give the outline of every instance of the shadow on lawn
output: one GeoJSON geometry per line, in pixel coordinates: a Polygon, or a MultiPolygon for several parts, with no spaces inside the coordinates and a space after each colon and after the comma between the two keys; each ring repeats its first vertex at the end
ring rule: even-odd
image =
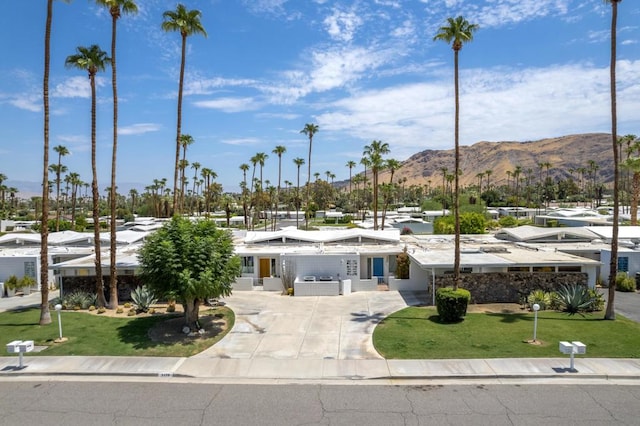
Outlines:
{"type": "Polygon", "coordinates": [[[165,346],[168,344],[158,341],[153,341],[149,335],[149,331],[156,325],[162,322],[181,317],[179,315],[170,315],[172,316],[154,317],[147,317],[139,318],[129,321],[125,324],[117,328],[119,338],[123,343],[131,344],[134,349],[146,349],[161,346],[165,346]]]}

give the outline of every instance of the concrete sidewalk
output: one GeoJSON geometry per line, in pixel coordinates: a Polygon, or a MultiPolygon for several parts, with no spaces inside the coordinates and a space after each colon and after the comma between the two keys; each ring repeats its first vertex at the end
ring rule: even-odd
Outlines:
{"type": "Polygon", "coordinates": [[[18,369],[19,361],[17,356],[0,358],[0,380],[28,376],[113,376],[205,379],[222,382],[236,382],[260,380],[275,381],[341,381],[345,382],[393,380],[493,379],[577,379],[620,380],[624,379],[640,380],[640,359],[576,358],[574,364],[576,371],[569,371],[569,358],[474,359],[428,360],[388,360],[284,359],[262,358],[240,359],[204,358],[105,357],[70,356],[62,357],[24,356],[22,369],[18,369]]]}
{"type": "MultiPolygon", "coordinates": [[[[23,376],[72,375],[76,376],[165,377],[208,380],[235,383],[245,381],[310,381],[351,383],[407,380],[484,379],[546,379],[595,379],[599,380],[640,379],[640,359],[575,358],[576,372],[569,372],[570,360],[568,356],[555,358],[410,360],[385,360],[373,348],[371,336],[376,324],[388,314],[409,305],[423,303],[421,295],[390,292],[364,292],[341,298],[289,298],[266,292],[239,292],[224,301],[236,312],[236,323],[230,333],[220,342],[199,354],[189,358],[159,357],[102,357],[76,356],[54,357],[24,355],[22,370],[17,355],[0,357],[0,379],[11,379],[23,376]]],[[[41,297],[38,293],[20,298],[0,299],[0,311],[38,305],[41,297]]],[[[620,296],[633,308],[640,300],[637,294],[620,296]]]]}

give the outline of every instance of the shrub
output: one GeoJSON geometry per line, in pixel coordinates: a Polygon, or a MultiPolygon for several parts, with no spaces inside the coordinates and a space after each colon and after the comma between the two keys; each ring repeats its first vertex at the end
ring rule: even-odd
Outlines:
{"type": "Polygon", "coordinates": [[[63,297],[63,305],[68,308],[79,309],[88,309],[88,306],[95,305],[96,297],[92,294],[81,290],[77,290],[63,297]]]}
{"type": "Polygon", "coordinates": [[[144,285],[134,289],[131,293],[131,297],[136,306],[136,310],[143,312],[147,312],[151,306],[157,302],[157,298],[151,289],[144,285]]]}
{"type": "Polygon", "coordinates": [[[577,285],[562,285],[558,292],[559,299],[560,299],[563,311],[567,312],[571,315],[581,312],[589,310],[593,303],[593,299],[589,292],[589,290],[583,286],[577,285]]]}
{"type": "Polygon", "coordinates": [[[452,288],[448,287],[438,289],[436,293],[436,305],[438,314],[442,322],[447,323],[458,322],[465,316],[470,299],[470,292],[465,289],[459,288],[455,290],[452,288]]]}
{"type": "Polygon", "coordinates": [[[528,295],[527,300],[528,306],[531,310],[533,305],[537,303],[540,307],[541,310],[545,310],[551,307],[552,301],[551,294],[542,290],[538,289],[533,291],[528,295]]]}
{"type": "Polygon", "coordinates": [[[501,227],[506,228],[514,227],[518,226],[518,221],[515,217],[511,216],[504,216],[499,218],[498,222],[501,227]]]}
{"type": "Polygon", "coordinates": [[[401,235],[409,235],[413,234],[413,232],[410,227],[404,226],[401,231],[401,235]]]}
{"type": "Polygon", "coordinates": [[[136,314],[136,313],[135,309],[131,309],[127,314],[127,316],[135,316],[136,314]]]}
{"type": "Polygon", "coordinates": [[[19,281],[18,286],[21,288],[27,288],[31,287],[36,283],[35,279],[29,276],[25,275],[19,281]]]}
{"type": "Polygon", "coordinates": [[[14,290],[18,288],[20,288],[19,285],[19,281],[16,275],[10,275],[12,276],[8,277],[4,284],[6,289],[10,290],[14,290]]]}
{"type": "Polygon", "coordinates": [[[396,277],[399,279],[408,279],[410,274],[410,260],[408,255],[406,245],[402,252],[396,256],[396,277]]]}
{"type": "Polygon", "coordinates": [[[589,289],[588,291],[591,298],[591,304],[587,310],[591,312],[604,310],[605,302],[603,294],[594,289],[589,289]]]}
{"type": "Polygon", "coordinates": [[[175,301],[170,301],[166,309],[167,314],[168,313],[172,313],[175,312],[176,308],[175,305],[175,301]]]}
{"type": "Polygon", "coordinates": [[[619,282],[618,283],[618,279],[616,276],[616,290],[623,292],[635,292],[636,288],[635,279],[627,276],[624,276],[626,277],[619,282]]]}
{"type": "Polygon", "coordinates": [[[96,309],[96,307],[92,305],[87,309],[90,311],[95,311],[96,309]]]}
{"type": "Polygon", "coordinates": [[[106,308],[104,307],[100,307],[99,309],[98,307],[97,313],[100,314],[104,314],[106,312],[106,308]]]}
{"type": "Polygon", "coordinates": [[[116,313],[119,314],[123,313],[124,311],[123,307],[119,307],[116,309],[116,313]]]}
{"type": "Polygon", "coordinates": [[[127,309],[131,308],[131,303],[127,302],[124,304],[124,308],[127,309]]]}

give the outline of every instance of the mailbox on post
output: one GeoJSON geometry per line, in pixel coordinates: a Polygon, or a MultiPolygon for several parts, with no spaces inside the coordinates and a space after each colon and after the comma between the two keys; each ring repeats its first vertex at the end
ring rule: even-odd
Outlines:
{"type": "Polygon", "coordinates": [[[34,350],[34,341],[30,340],[24,341],[17,340],[11,342],[6,345],[7,351],[9,353],[19,353],[19,368],[22,369],[23,367],[23,353],[30,352],[34,350]]]}
{"type": "Polygon", "coordinates": [[[564,341],[559,341],[559,349],[561,353],[570,355],[570,366],[569,371],[574,372],[578,372],[574,367],[574,354],[586,354],[586,346],[584,343],[577,341],[570,342],[564,341]]]}

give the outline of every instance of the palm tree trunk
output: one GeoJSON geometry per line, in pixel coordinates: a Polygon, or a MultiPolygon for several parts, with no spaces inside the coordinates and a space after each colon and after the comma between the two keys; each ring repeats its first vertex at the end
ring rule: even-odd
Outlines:
{"type": "Polygon", "coordinates": [[[459,204],[459,118],[459,93],[458,70],[458,50],[454,50],[454,69],[455,103],[455,127],[454,132],[455,146],[454,187],[454,218],[455,222],[454,253],[454,290],[457,290],[460,284],[461,279],[460,274],[460,263],[461,259],[460,248],[460,227],[459,204]]]}
{"type": "Polygon", "coordinates": [[[96,95],[95,76],[91,75],[90,81],[91,85],[92,100],[91,109],[91,144],[92,182],[93,209],[94,241],[95,260],[97,307],[102,307],[106,306],[106,301],[104,293],[104,287],[101,263],[100,232],[99,209],[99,196],[97,176],[96,153],[96,95]]]}
{"type": "Polygon", "coordinates": [[[49,153],[49,82],[50,60],[50,42],[52,18],[53,0],[48,0],[45,33],[44,71],[43,84],[44,126],[44,143],[42,195],[41,237],[40,270],[41,306],[39,324],[44,325],[52,323],[51,319],[48,299],[49,295],[48,276],[48,225],[49,205],[48,201],[49,193],[48,173],[49,153]]]}
{"type": "Polygon", "coordinates": [[[110,199],[110,272],[109,297],[109,309],[116,309],[118,306],[118,289],[116,259],[116,176],[118,129],[118,105],[117,82],[116,51],[116,40],[117,18],[113,15],[112,22],[111,58],[112,74],[113,112],[113,142],[112,153],[111,176],[110,199]]]}
{"type": "Polygon", "coordinates": [[[619,218],[619,193],[618,188],[619,182],[619,163],[617,147],[617,116],[616,93],[616,52],[617,10],[618,0],[612,0],[611,41],[610,74],[611,119],[611,132],[614,162],[614,179],[613,198],[614,202],[613,211],[613,222],[611,246],[611,255],[609,267],[609,281],[608,300],[604,318],[608,320],[615,320],[614,298],[615,298],[618,250],[619,218]]]}
{"type": "Polygon", "coordinates": [[[178,98],[177,115],[177,125],[176,148],[174,172],[173,203],[173,214],[178,214],[178,175],[180,151],[182,104],[183,94],[184,74],[186,55],[186,36],[184,33],[182,36],[181,63],[180,70],[178,98]]]}

